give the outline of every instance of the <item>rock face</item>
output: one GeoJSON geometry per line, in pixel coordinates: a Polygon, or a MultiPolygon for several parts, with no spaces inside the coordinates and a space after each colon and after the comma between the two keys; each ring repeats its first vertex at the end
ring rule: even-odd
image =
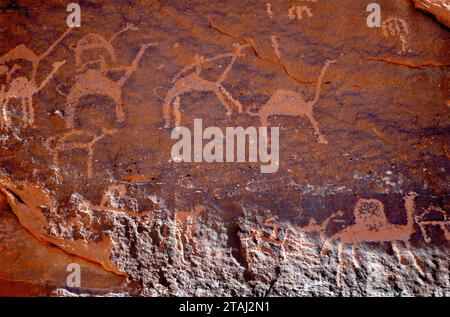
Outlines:
{"type": "MultiPolygon", "coordinates": [[[[406,1],[380,1],[382,21],[379,28],[367,27],[366,3],[351,0],[283,1],[170,1],[82,1],[81,28],[66,28],[67,9],[58,1],[23,1],[2,4],[0,27],[0,295],[109,296],[129,295],[150,296],[303,296],[387,296],[420,295],[450,296],[449,261],[450,220],[449,203],[449,96],[450,36],[448,30],[406,1]],[[279,127],[279,162],[275,173],[260,173],[264,162],[180,162],[171,153],[176,140],[170,138],[180,125],[193,132],[194,119],[202,119],[203,127],[279,127]],[[81,287],[68,285],[69,265],[75,263],[81,267],[81,287]]],[[[416,6],[435,14],[437,19],[448,26],[448,1],[414,1],[416,6]]]]}
{"type": "Polygon", "coordinates": [[[448,27],[450,27],[450,5],[449,1],[445,0],[413,0],[414,5],[415,7],[428,12],[435,16],[437,20],[444,24],[448,27]]]}

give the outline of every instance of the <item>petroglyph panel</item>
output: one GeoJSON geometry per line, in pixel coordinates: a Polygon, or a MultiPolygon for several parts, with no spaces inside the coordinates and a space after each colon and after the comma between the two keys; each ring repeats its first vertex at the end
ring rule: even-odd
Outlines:
{"type": "Polygon", "coordinates": [[[382,27],[367,28],[366,3],[349,0],[248,1],[244,7],[241,1],[83,1],[81,28],[67,29],[64,5],[59,1],[20,0],[18,9],[0,4],[0,275],[0,296],[5,289],[14,294],[173,296],[450,296],[449,273],[450,221],[448,176],[449,162],[449,99],[450,35],[446,26],[446,1],[377,1],[382,9],[382,27]],[[194,119],[202,119],[203,125],[225,131],[225,127],[280,127],[279,166],[277,173],[261,175],[259,162],[215,163],[175,163],[171,158],[173,128],[193,129],[194,119]],[[77,290],[69,289],[62,283],[67,263],[80,263],[90,281],[77,290]],[[421,10],[436,14],[436,19],[421,10]]]}

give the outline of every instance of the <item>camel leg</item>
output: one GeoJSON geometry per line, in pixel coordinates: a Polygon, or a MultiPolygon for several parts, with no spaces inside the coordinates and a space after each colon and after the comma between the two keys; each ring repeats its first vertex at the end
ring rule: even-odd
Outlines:
{"type": "Polygon", "coordinates": [[[361,268],[362,264],[361,260],[359,256],[359,247],[358,242],[355,242],[353,245],[353,261],[356,268],[361,268]]]}
{"type": "Polygon", "coordinates": [[[417,270],[423,274],[423,270],[420,264],[418,259],[414,253],[412,252],[411,245],[409,241],[404,241],[405,244],[408,252],[412,259],[413,259],[413,263],[417,270]]]}
{"type": "Polygon", "coordinates": [[[87,170],[87,177],[88,179],[92,178],[93,166],[93,154],[94,150],[93,147],[93,143],[92,145],[88,147],[88,153],[87,170]]]}
{"type": "Polygon", "coordinates": [[[3,118],[3,120],[2,120],[5,125],[8,126],[8,116],[7,111],[8,99],[6,99],[2,104],[1,114],[3,118]]]}
{"type": "Polygon", "coordinates": [[[324,243],[321,250],[321,255],[324,255],[328,254],[329,250],[329,244],[330,242],[327,238],[324,243]]]}
{"type": "Polygon", "coordinates": [[[178,97],[176,97],[174,102],[173,105],[173,113],[175,117],[175,127],[179,127],[181,125],[182,115],[180,108],[180,98],[178,97]]]}
{"type": "Polygon", "coordinates": [[[10,117],[8,113],[8,107],[10,98],[6,97],[2,107],[2,114],[4,122],[7,128],[11,128],[12,126],[11,118],[10,117]]]}
{"type": "Polygon", "coordinates": [[[394,251],[395,252],[399,263],[402,264],[402,260],[403,260],[401,252],[399,247],[397,243],[397,241],[393,241],[392,243],[392,247],[394,251]]]}
{"type": "Polygon", "coordinates": [[[243,107],[241,103],[237,100],[233,98],[231,94],[222,86],[219,87],[221,88],[219,88],[224,95],[231,101],[238,110],[238,113],[242,113],[243,111],[243,107]]]}
{"type": "Polygon", "coordinates": [[[323,144],[327,144],[329,142],[325,139],[327,138],[320,132],[320,128],[312,113],[310,113],[306,115],[309,120],[313,126],[313,127],[315,131],[318,136],[318,142],[323,144]]]}
{"type": "Polygon", "coordinates": [[[22,116],[22,120],[25,128],[26,127],[28,126],[28,112],[26,98],[21,98],[22,116]]]}
{"type": "Polygon", "coordinates": [[[344,244],[341,242],[339,242],[338,251],[338,258],[339,264],[338,269],[336,275],[336,282],[338,287],[340,288],[341,286],[341,276],[343,272],[345,267],[344,250],[344,244]]]}
{"type": "Polygon", "coordinates": [[[27,102],[28,112],[28,123],[31,125],[35,124],[34,123],[35,118],[34,107],[32,97],[28,97],[27,99],[26,97],[27,102]]]}
{"type": "Polygon", "coordinates": [[[223,97],[221,91],[219,87],[217,87],[214,91],[216,95],[219,99],[222,104],[226,109],[227,111],[226,115],[229,116],[231,116],[232,112],[232,108],[228,105],[226,101],[223,97]]]}
{"type": "Polygon", "coordinates": [[[165,122],[164,127],[164,128],[168,128],[170,127],[171,111],[171,105],[168,101],[167,105],[166,102],[163,106],[163,117],[165,122]]]}

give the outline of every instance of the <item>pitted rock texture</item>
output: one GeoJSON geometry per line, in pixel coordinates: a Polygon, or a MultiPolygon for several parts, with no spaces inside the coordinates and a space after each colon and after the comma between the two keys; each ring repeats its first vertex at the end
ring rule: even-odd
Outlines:
{"type": "MultiPolygon", "coordinates": [[[[450,36],[447,28],[405,1],[380,0],[383,22],[380,28],[367,27],[367,2],[346,0],[288,1],[164,1],[81,1],[82,27],[68,30],[66,6],[61,1],[1,1],[0,44],[0,295],[107,296],[450,296],[449,236],[449,97],[450,36]],[[260,163],[175,163],[171,158],[171,131],[177,124],[193,130],[194,118],[202,118],[204,127],[280,127],[280,163],[277,173],[261,174],[260,163]],[[68,287],[66,266],[77,262],[81,267],[81,288],[68,287]]],[[[434,1],[447,7],[448,1],[434,1]]]]}

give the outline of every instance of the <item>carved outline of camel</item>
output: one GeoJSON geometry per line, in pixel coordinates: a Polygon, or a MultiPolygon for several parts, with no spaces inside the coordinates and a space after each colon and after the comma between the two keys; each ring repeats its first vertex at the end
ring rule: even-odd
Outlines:
{"type": "Polygon", "coordinates": [[[96,135],[92,132],[80,130],[71,130],[59,137],[51,137],[47,139],[45,143],[45,147],[49,150],[52,156],[53,162],[57,167],[59,164],[59,157],[60,153],[67,150],[80,149],[88,151],[87,163],[87,178],[92,178],[93,174],[93,164],[94,148],[97,142],[103,138],[118,131],[112,130],[103,128],[101,135],[96,135]],[[66,143],[66,139],[75,136],[87,136],[85,135],[92,137],[92,141],[84,143],[72,141],[66,143]],[[57,140],[57,144],[52,144],[52,143],[57,140]]]}
{"type": "Polygon", "coordinates": [[[316,86],[316,90],[314,99],[310,101],[305,101],[304,97],[298,93],[294,91],[279,89],[275,91],[275,92],[264,105],[260,108],[258,112],[252,112],[248,108],[247,114],[258,117],[262,126],[269,126],[269,118],[272,116],[279,116],[283,115],[290,116],[306,116],[309,120],[318,136],[318,142],[325,144],[329,143],[321,132],[318,123],[314,117],[314,105],[318,102],[320,95],[322,82],[329,65],[336,62],[335,60],[327,60],[321,70],[316,86]],[[280,111],[283,106],[285,108],[280,111]]]}
{"type": "Polygon", "coordinates": [[[221,54],[207,59],[197,56],[195,62],[185,67],[176,75],[172,81],[173,85],[166,95],[163,106],[163,115],[165,122],[165,128],[170,128],[171,112],[173,112],[175,119],[175,126],[181,125],[180,96],[183,94],[197,91],[210,92],[214,92],[220,102],[227,110],[226,115],[231,117],[233,110],[227,103],[225,97],[238,109],[238,113],[241,113],[243,108],[240,102],[236,99],[221,85],[228,75],[237,59],[237,58],[243,56],[240,51],[249,45],[246,44],[244,45],[236,45],[236,53],[231,53],[221,54]],[[203,64],[209,62],[224,58],[231,57],[231,61],[219,77],[217,81],[212,81],[204,79],[200,76],[203,64]],[[185,76],[182,75],[190,70],[194,69],[194,72],[185,76]]]}
{"type": "MultiPolygon", "coordinates": [[[[292,227],[285,228],[285,233],[284,238],[281,233],[283,227],[275,222],[279,217],[275,215],[264,220],[264,226],[267,227],[272,228],[271,234],[267,236],[261,229],[252,228],[252,232],[248,235],[241,238],[241,242],[247,242],[245,241],[256,239],[257,242],[255,246],[246,246],[245,251],[246,258],[248,258],[248,254],[254,250],[259,250],[268,254],[278,262],[278,258],[273,252],[271,248],[265,247],[262,243],[278,246],[281,249],[282,261],[286,261],[288,253],[289,246],[294,246],[301,249],[302,246],[313,247],[313,245],[306,242],[301,239],[296,239],[293,235],[300,233],[292,227]]],[[[302,251],[307,256],[317,258],[314,254],[302,251]]]]}
{"type": "Polygon", "coordinates": [[[58,86],[57,92],[67,98],[66,111],[65,119],[67,128],[72,129],[74,126],[76,108],[80,99],[84,96],[91,95],[104,95],[109,97],[114,100],[116,108],[116,117],[119,122],[125,121],[125,116],[122,99],[122,90],[123,86],[137,69],[138,65],[144,54],[146,49],[150,47],[160,45],[157,43],[150,43],[142,44],[139,51],[130,65],[126,66],[112,67],[108,66],[103,56],[98,59],[87,62],[82,64],[81,54],[85,50],[96,48],[103,48],[109,53],[113,62],[117,61],[116,53],[112,43],[116,39],[118,35],[128,30],[138,30],[132,24],[128,24],[125,28],[113,34],[108,41],[103,36],[93,33],[87,35],[78,41],[74,49],[75,53],[76,64],[79,73],[76,77],[76,82],[70,89],[69,94],[64,94],[60,89],[63,84],[58,86]],[[116,82],[110,79],[107,75],[107,72],[125,71],[122,77],[116,82]],[[94,64],[100,63],[100,70],[91,69],[87,69],[87,65],[94,64]]]}
{"type": "MultiPolygon", "coordinates": [[[[6,86],[1,86],[0,93],[1,114],[4,123],[9,129],[12,126],[10,118],[8,115],[7,108],[10,99],[20,99],[22,106],[22,118],[25,127],[34,123],[34,114],[33,99],[34,95],[43,89],[54,76],[58,70],[66,61],[57,62],[53,64],[53,69],[49,75],[38,85],[36,82],[36,76],[38,67],[41,61],[48,56],[65,37],[72,31],[69,27],[42,55],[37,55],[24,44],[19,45],[4,55],[0,57],[0,66],[5,63],[14,60],[24,59],[32,64],[32,68],[29,79],[23,76],[12,79],[6,92],[6,86]]],[[[11,80],[11,77],[19,67],[16,63],[9,71],[5,66],[7,83],[11,80]]]]}

